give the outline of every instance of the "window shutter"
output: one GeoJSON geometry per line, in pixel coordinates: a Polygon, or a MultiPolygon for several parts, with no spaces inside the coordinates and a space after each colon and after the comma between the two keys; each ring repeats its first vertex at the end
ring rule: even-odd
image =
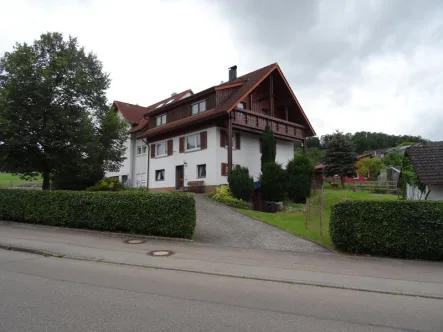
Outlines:
{"type": "Polygon", "coordinates": [[[226,176],[227,174],[227,163],[222,163],[221,166],[221,174],[222,176],[226,176]]]}
{"type": "Polygon", "coordinates": [[[238,169],[242,168],[241,167],[241,165],[237,164],[236,167],[238,169]]]}
{"type": "Polygon", "coordinates": [[[240,133],[236,133],[235,136],[235,140],[236,150],[240,150],[241,148],[240,133]]]}
{"type": "Polygon", "coordinates": [[[206,149],[207,147],[207,131],[205,131],[200,133],[200,141],[201,149],[206,149]]]}
{"type": "Polygon", "coordinates": [[[221,131],[220,129],[220,147],[226,147],[226,131],[222,129],[221,131]]]}
{"type": "Polygon", "coordinates": [[[173,153],[173,140],[171,139],[172,140],[168,140],[167,143],[167,152],[168,156],[171,156],[173,153]]]}
{"type": "Polygon", "coordinates": [[[155,144],[151,144],[150,149],[151,147],[150,155],[151,153],[151,158],[155,158],[155,144]]]}
{"type": "Polygon", "coordinates": [[[179,153],[183,153],[184,152],[185,142],[185,137],[180,137],[179,140],[179,153]]]}

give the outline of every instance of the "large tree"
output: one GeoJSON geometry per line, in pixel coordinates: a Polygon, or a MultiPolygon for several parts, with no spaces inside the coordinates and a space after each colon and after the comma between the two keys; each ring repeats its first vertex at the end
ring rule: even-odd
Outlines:
{"type": "Polygon", "coordinates": [[[357,161],[355,147],[349,135],[345,135],[341,132],[337,131],[331,135],[325,154],[323,162],[324,164],[324,176],[337,176],[340,178],[342,186],[344,186],[344,177],[353,175],[355,171],[355,162],[357,161]]]}
{"type": "MultiPolygon", "coordinates": [[[[105,93],[110,84],[108,74],[103,72],[102,64],[93,53],[88,53],[78,45],[77,39],[70,37],[65,41],[61,33],[48,33],[43,35],[31,45],[17,43],[12,52],[7,52],[0,60],[0,165],[12,172],[21,174],[25,177],[33,176],[39,173],[43,176],[43,189],[48,189],[50,176],[64,171],[77,165],[85,166],[85,161],[97,157],[92,155],[101,149],[104,141],[111,142],[102,132],[108,112],[105,93]]],[[[121,156],[108,156],[115,159],[118,165],[121,161],[121,156]]],[[[102,154],[103,159],[109,157],[102,154]]],[[[122,141],[120,136],[116,141],[122,141]]]]}
{"type": "Polygon", "coordinates": [[[360,174],[367,174],[369,180],[373,181],[377,180],[377,179],[380,174],[381,170],[385,168],[386,167],[381,158],[377,157],[367,157],[358,161],[356,165],[357,169],[360,174]]]}

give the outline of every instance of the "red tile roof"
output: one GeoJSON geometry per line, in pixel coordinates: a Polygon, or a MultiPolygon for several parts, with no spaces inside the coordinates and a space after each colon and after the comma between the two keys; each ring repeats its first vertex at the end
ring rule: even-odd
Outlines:
{"type": "Polygon", "coordinates": [[[137,124],[143,119],[143,115],[145,114],[147,109],[144,107],[137,105],[127,103],[118,101],[114,101],[113,105],[120,111],[123,116],[125,120],[131,123],[137,124]]]}
{"type": "Polygon", "coordinates": [[[113,105],[120,111],[126,121],[130,122],[132,124],[138,124],[130,130],[132,132],[136,132],[145,128],[149,121],[143,117],[151,111],[158,108],[159,105],[168,104],[166,105],[172,104],[182,99],[185,95],[189,93],[193,94],[192,90],[189,89],[182,92],[155,103],[147,107],[143,107],[141,106],[118,101],[114,101],[113,105]]]}

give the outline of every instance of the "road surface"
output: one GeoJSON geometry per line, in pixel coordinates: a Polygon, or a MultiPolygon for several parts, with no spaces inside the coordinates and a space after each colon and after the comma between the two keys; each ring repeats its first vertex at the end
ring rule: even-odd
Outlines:
{"type": "Polygon", "coordinates": [[[304,331],[443,331],[443,300],[390,295],[270,282],[127,266],[50,257],[0,250],[0,331],[67,331],[193,331],[236,331],[304,331]]]}

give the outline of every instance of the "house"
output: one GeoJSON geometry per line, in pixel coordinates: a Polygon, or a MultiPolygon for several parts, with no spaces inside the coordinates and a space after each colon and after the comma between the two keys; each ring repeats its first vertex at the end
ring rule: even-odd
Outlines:
{"type": "MultiPolygon", "coordinates": [[[[322,184],[324,180],[329,180],[331,181],[335,179],[335,177],[327,177],[323,176],[324,164],[320,163],[315,166],[315,168],[314,179],[317,185],[322,184]]],[[[354,176],[350,177],[345,177],[344,180],[345,183],[361,182],[368,181],[367,175],[360,173],[356,170],[354,173],[354,176]]],[[[357,158],[357,162],[362,159],[369,157],[373,157],[371,153],[363,153],[365,154],[358,155],[357,158]]]]}
{"type": "Polygon", "coordinates": [[[420,186],[407,184],[406,189],[406,198],[410,200],[443,200],[443,141],[439,142],[432,142],[412,145],[406,150],[405,155],[409,160],[415,171],[421,184],[420,186]]]}
{"type": "Polygon", "coordinates": [[[205,192],[213,191],[217,185],[227,184],[227,172],[233,167],[248,167],[251,175],[257,180],[260,174],[261,141],[260,136],[267,125],[273,130],[276,140],[276,161],[284,165],[293,158],[295,141],[305,142],[307,137],[314,136],[315,132],[279,66],[275,63],[242,76],[237,77],[237,66],[229,68],[229,81],[194,94],[191,90],[170,97],[148,107],[143,107],[114,101],[114,109],[131,124],[131,131],[127,143],[126,160],[120,172],[108,173],[107,176],[117,176],[129,186],[147,186],[153,191],[166,191],[181,190],[198,182],[205,192]]]}

